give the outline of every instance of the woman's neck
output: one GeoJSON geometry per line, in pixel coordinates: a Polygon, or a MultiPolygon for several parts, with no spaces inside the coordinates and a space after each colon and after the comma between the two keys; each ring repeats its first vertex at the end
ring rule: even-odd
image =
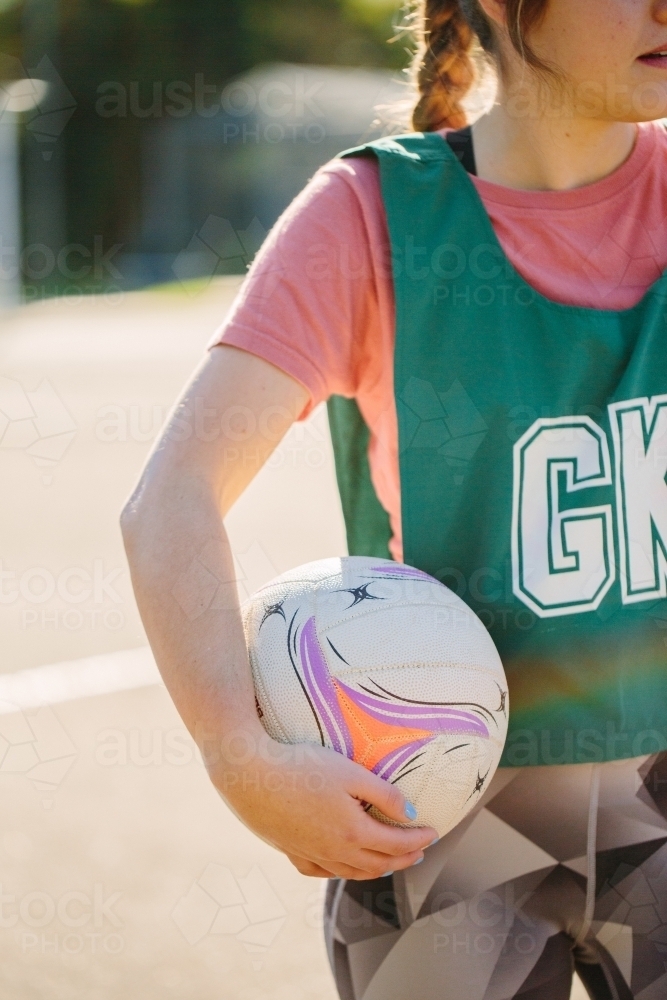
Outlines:
{"type": "Polygon", "coordinates": [[[580,117],[567,117],[561,113],[546,115],[510,113],[505,103],[498,103],[473,125],[473,137],[478,176],[483,180],[519,190],[568,190],[592,183],[610,174],[622,164],[631,153],[636,139],[637,127],[634,123],[598,121],[580,117]]]}

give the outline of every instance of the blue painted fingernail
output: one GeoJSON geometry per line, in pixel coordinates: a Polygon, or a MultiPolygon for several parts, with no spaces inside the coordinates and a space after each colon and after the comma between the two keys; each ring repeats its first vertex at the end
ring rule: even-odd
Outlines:
{"type": "Polygon", "coordinates": [[[387,877],[393,875],[393,870],[391,871],[386,872],[380,877],[387,877]]]}
{"type": "Polygon", "coordinates": [[[417,810],[414,805],[409,802],[407,802],[405,806],[405,814],[408,819],[412,821],[416,820],[418,815],[417,810]]]}
{"type": "Polygon", "coordinates": [[[423,862],[424,861],[424,857],[423,856],[413,863],[413,866],[415,866],[423,862]]]}
{"type": "Polygon", "coordinates": [[[429,845],[429,846],[433,846],[437,843],[438,843],[440,838],[438,837],[436,837],[429,845]]]}

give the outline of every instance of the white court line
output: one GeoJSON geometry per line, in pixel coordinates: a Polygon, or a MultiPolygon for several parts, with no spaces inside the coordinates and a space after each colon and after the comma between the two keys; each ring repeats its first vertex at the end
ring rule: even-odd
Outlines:
{"type": "Polygon", "coordinates": [[[160,684],[162,681],[149,647],[122,651],[28,669],[14,673],[0,675],[0,715],[62,702],[160,684]]]}

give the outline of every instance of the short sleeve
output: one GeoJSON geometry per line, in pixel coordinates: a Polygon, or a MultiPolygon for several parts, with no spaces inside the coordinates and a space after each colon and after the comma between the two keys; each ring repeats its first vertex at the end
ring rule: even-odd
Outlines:
{"type": "Polygon", "coordinates": [[[322,167],[274,226],[253,264],[222,327],[215,334],[208,347],[227,343],[264,358],[303,384],[311,398],[302,418],[316,405],[333,394],[354,397],[363,385],[377,377],[373,370],[379,361],[382,319],[379,300],[386,297],[388,246],[385,214],[380,193],[378,166],[373,157],[334,161],[322,167]]]}

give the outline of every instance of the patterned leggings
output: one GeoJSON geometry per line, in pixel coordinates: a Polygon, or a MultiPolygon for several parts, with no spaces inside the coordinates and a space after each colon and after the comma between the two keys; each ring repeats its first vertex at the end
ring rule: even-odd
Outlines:
{"type": "Polygon", "coordinates": [[[367,882],[332,880],[328,885],[325,922],[328,952],[341,1000],[568,1000],[575,969],[593,1000],[667,1000],[667,754],[603,764],[500,769],[476,808],[458,827],[427,851],[424,862],[408,871],[367,882]]]}

